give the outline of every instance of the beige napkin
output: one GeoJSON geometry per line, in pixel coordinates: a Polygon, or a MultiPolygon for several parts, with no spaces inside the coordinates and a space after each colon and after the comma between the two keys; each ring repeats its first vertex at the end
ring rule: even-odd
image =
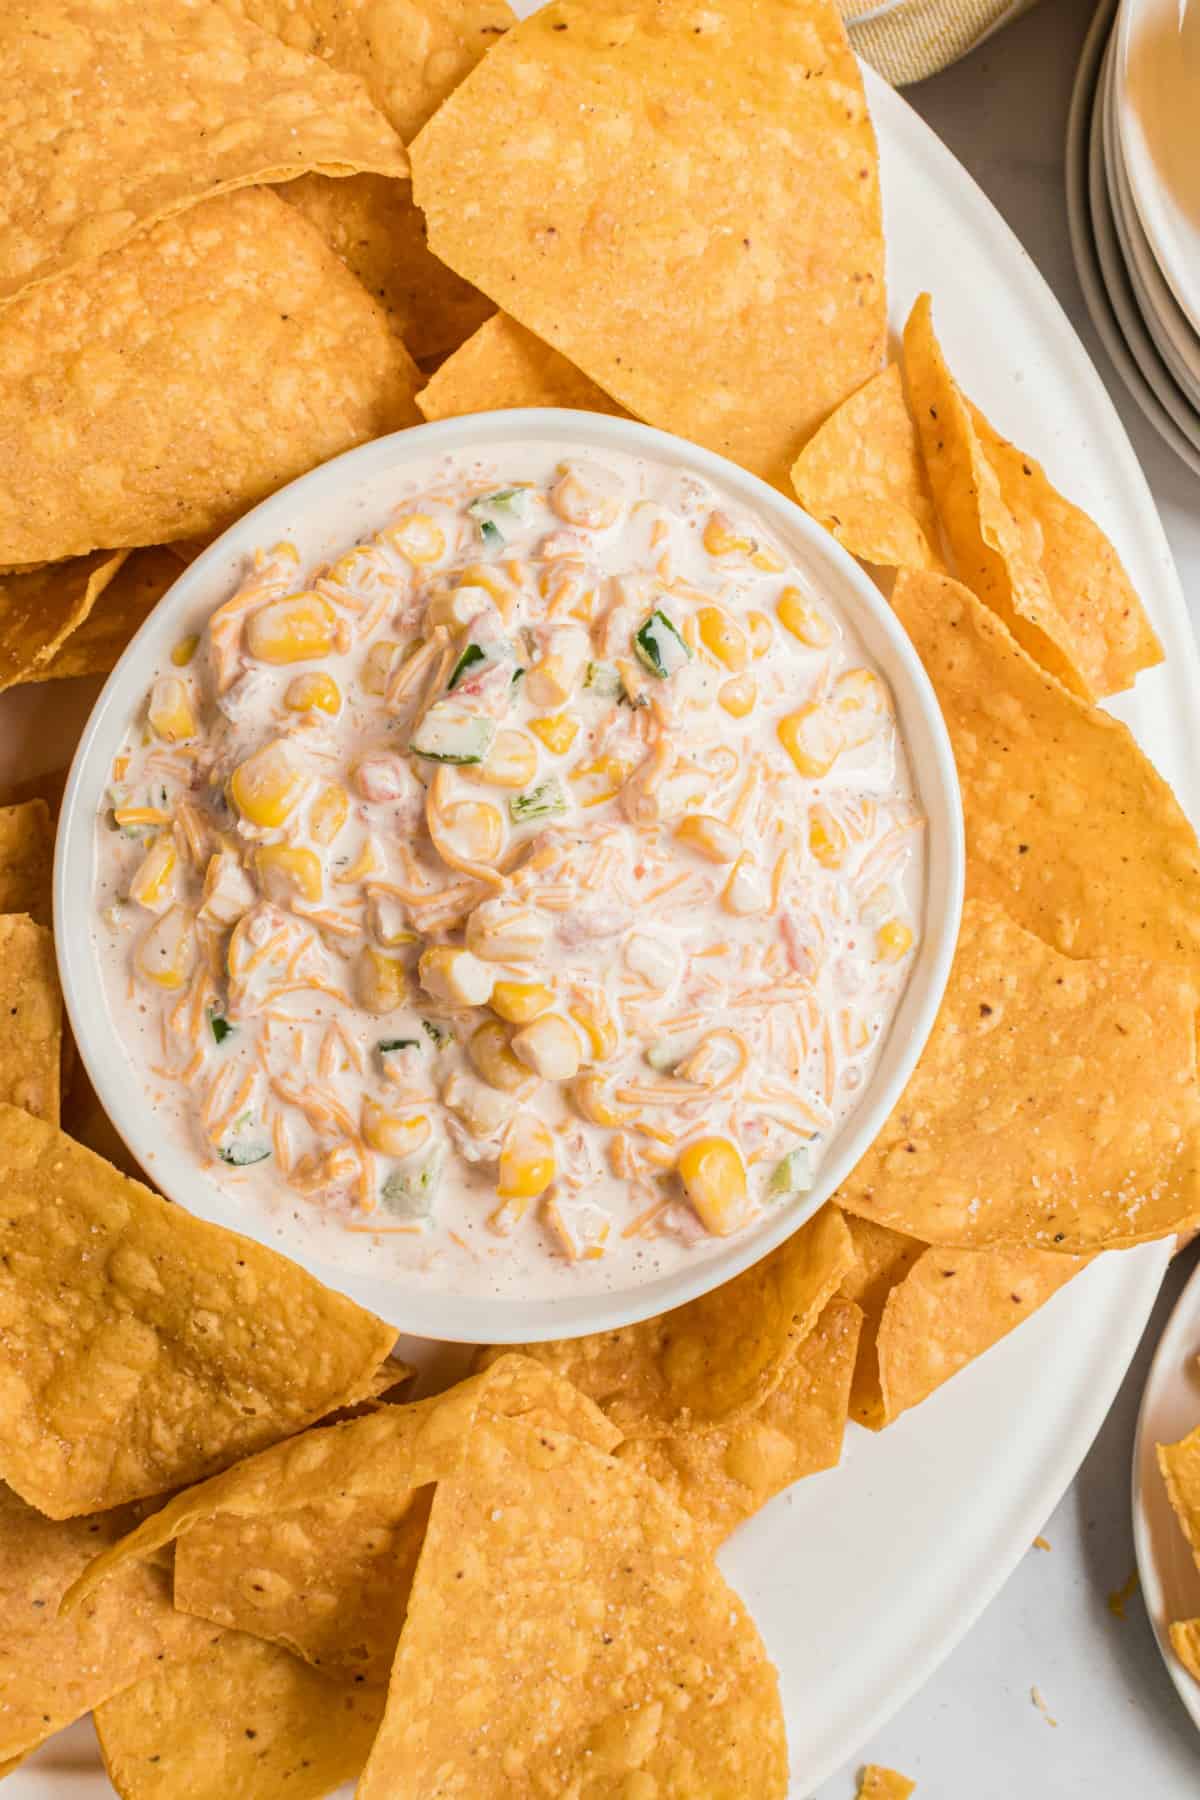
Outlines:
{"type": "Polygon", "coordinates": [[[954,63],[999,27],[1028,9],[1034,0],[840,0],[852,47],[892,85],[899,86],[922,79],[954,63]]]}

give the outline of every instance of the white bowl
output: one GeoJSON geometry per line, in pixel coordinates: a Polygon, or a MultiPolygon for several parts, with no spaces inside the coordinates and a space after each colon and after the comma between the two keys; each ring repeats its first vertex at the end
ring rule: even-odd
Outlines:
{"type": "MultiPolygon", "coordinates": [[[[1155,258],[1194,333],[1200,336],[1200,152],[1197,148],[1196,116],[1200,103],[1200,8],[1196,0],[1122,0],[1115,36],[1114,102],[1122,152],[1135,207],[1155,258]]],[[[1199,352],[1193,370],[1200,376],[1199,352]]]]}
{"type": "Polygon", "coordinates": [[[869,1147],[906,1082],[934,1021],[953,955],[961,911],[964,859],[961,807],[952,751],[934,692],[907,637],[873,583],[821,527],[765,483],[699,447],[630,421],[559,409],[529,409],[466,417],[410,429],[353,450],[306,475],[251,511],[186,568],[135,637],[106,683],[79,743],[63,801],[54,876],[55,936],[64,997],[79,1051],[101,1101],[133,1155],[166,1195],[196,1215],[268,1243],[409,1334],[459,1342],[519,1342],[609,1329],[673,1308],[733,1277],[779,1244],[824,1203],[869,1147]],[[925,915],[918,953],[872,1079],[825,1158],[815,1190],[702,1259],[642,1285],[613,1291],[536,1297],[432,1293],[413,1270],[379,1270],[380,1252],[366,1253],[369,1239],[325,1231],[247,1204],[157,1128],[113,1017],[94,945],[90,903],[94,880],[96,826],[114,757],[149,685],[180,638],[201,629],[216,603],[233,589],[252,548],[289,537],[306,563],[322,560],[383,523],[394,506],[396,482],[408,465],[450,452],[546,439],[574,448],[641,454],[695,473],[766,518],[797,563],[854,625],[891,686],[927,826],[925,915]],[[357,1267],[341,1251],[352,1243],[357,1267]]]}

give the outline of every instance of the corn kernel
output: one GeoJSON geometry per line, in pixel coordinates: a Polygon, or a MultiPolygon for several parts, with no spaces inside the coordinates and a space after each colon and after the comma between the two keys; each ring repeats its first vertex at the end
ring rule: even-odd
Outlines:
{"type": "Polygon", "coordinates": [[[585,659],[551,652],[539,659],[529,670],[525,678],[526,693],[533,704],[540,706],[559,706],[569,699],[577,684],[585,659]]]}
{"type": "Polygon", "coordinates": [[[767,653],[771,646],[774,638],[774,629],[769,617],[761,611],[755,610],[747,614],[745,624],[752,657],[757,660],[767,653]]]}
{"type": "Polygon", "coordinates": [[[391,640],[381,639],[372,644],[364,660],[360,681],[365,692],[374,696],[382,696],[386,691],[397,660],[403,653],[403,645],[391,640]]]}
{"type": "Polygon", "coordinates": [[[676,838],[707,860],[720,865],[735,861],[741,850],[741,843],[737,833],[723,821],[708,814],[690,813],[685,816],[675,830],[676,838]]]}
{"type": "Polygon", "coordinates": [[[578,1076],[571,1085],[570,1094],[577,1111],[590,1122],[613,1130],[632,1121],[633,1114],[612,1102],[605,1092],[601,1076],[593,1074],[584,1074],[578,1076]]]}
{"type": "Polygon", "coordinates": [[[527,1024],[549,1009],[554,999],[554,989],[544,984],[505,980],[496,982],[491,995],[491,1006],[501,1019],[513,1024],[527,1024]]]}
{"type": "Polygon", "coordinates": [[[784,587],[777,603],[777,612],[785,628],[807,646],[813,648],[825,648],[833,641],[834,631],[832,622],[817,604],[795,587],[784,587]]]}
{"type": "Polygon", "coordinates": [[[752,711],[757,699],[757,685],[754,675],[747,673],[742,673],[725,682],[718,691],[718,702],[729,715],[736,718],[746,717],[752,711]]]}
{"type": "Polygon", "coordinates": [[[618,1032],[606,1000],[598,993],[591,999],[578,1002],[569,1009],[571,1018],[579,1028],[590,1052],[589,1061],[602,1062],[614,1056],[618,1045],[618,1032]]]}
{"type": "Polygon", "coordinates": [[[163,832],[155,841],[146,854],[130,882],[129,898],[149,911],[160,912],[174,899],[178,858],[173,836],[163,832]]]}
{"type": "Polygon", "coordinates": [[[442,1103],[453,1113],[472,1136],[480,1138],[491,1137],[511,1121],[515,1109],[513,1100],[502,1092],[480,1081],[477,1077],[457,1070],[447,1080],[441,1090],[442,1103]]]}
{"type": "Polygon", "coordinates": [[[362,947],[357,962],[356,983],[359,1002],[369,1012],[379,1014],[390,1012],[404,1003],[408,989],[406,966],[402,958],[389,955],[369,944],[362,947]]]}
{"type": "Polygon", "coordinates": [[[384,539],[414,566],[426,566],[438,561],[444,553],[446,545],[445,534],[435,520],[424,514],[414,513],[403,516],[383,534],[384,539]]]}
{"type": "Polygon", "coordinates": [[[552,753],[558,755],[565,754],[573,744],[580,728],[580,721],[573,715],[565,713],[529,720],[529,728],[552,753]]]}
{"type": "Polygon", "coordinates": [[[499,1158],[499,1178],[497,1192],[502,1199],[530,1200],[542,1194],[553,1180],[556,1172],[556,1159],[553,1139],[547,1126],[535,1115],[519,1112],[508,1127],[499,1158]]]}
{"type": "Polygon", "coordinates": [[[488,593],[503,617],[506,621],[511,611],[514,597],[512,589],[498,570],[488,564],[473,564],[463,569],[456,580],[456,588],[479,587],[488,593]]]}
{"type": "Polygon", "coordinates": [[[833,703],[847,748],[857,747],[868,741],[891,717],[891,704],[886,685],[873,670],[858,668],[843,673],[834,684],[833,703]]]}
{"type": "Polygon", "coordinates": [[[515,898],[499,896],[480,903],[468,917],[465,935],[468,950],[485,961],[514,962],[532,961],[543,954],[548,944],[550,929],[549,922],[531,906],[515,898]]]}
{"type": "Polygon", "coordinates": [[[294,809],[306,785],[306,776],[292,761],[283,742],[276,739],[255,752],[235,769],[229,781],[229,796],[238,812],[251,824],[266,828],[276,828],[282,825],[294,809]]]}
{"type": "Polygon", "coordinates": [[[493,864],[499,856],[504,842],[504,821],[497,808],[484,802],[462,801],[447,807],[440,815],[448,847],[462,857],[481,864],[493,864]]]}
{"type": "Polygon", "coordinates": [[[620,479],[600,465],[589,462],[576,464],[565,463],[561,466],[558,479],[550,491],[549,499],[552,509],[566,524],[579,528],[593,530],[605,529],[615,524],[620,515],[622,503],[620,479]]]}
{"type": "Polygon", "coordinates": [[[481,1078],[502,1091],[519,1095],[530,1092],[535,1083],[528,1067],[513,1054],[505,1027],[497,1020],[491,1020],[478,1027],[469,1040],[468,1053],[471,1063],[481,1078]]]}
{"type": "Polygon", "coordinates": [[[893,962],[901,961],[911,950],[914,940],[914,935],[910,927],[903,921],[893,918],[879,927],[876,940],[878,956],[883,960],[893,962]]]}
{"type": "Polygon", "coordinates": [[[778,722],[777,733],[780,741],[801,774],[814,779],[824,776],[832,768],[843,748],[844,740],[838,719],[830,708],[817,702],[811,702],[778,722]]]}
{"type": "Polygon", "coordinates": [[[175,903],[155,920],[139,944],[136,954],[136,963],[140,974],[151,983],[169,991],[180,989],[189,978],[196,961],[197,947],[191,910],[175,903]]]}
{"type": "Polygon", "coordinates": [[[317,593],[304,593],[268,602],[255,610],[247,621],[243,632],[248,653],[257,660],[273,664],[282,664],[313,659],[327,655],[333,646],[336,628],[336,616],[330,603],[317,593]]]}
{"type": "Polygon", "coordinates": [[[369,1096],[364,1099],[360,1122],[363,1139],[370,1149],[391,1157],[402,1158],[422,1148],[432,1135],[428,1118],[421,1114],[404,1116],[389,1112],[369,1096]]]}
{"type": "Polygon", "coordinates": [[[159,677],[152,688],[148,708],[148,722],[155,736],[166,743],[179,743],[195,735],[197,728],[195,715],[187,685],[180,677],[159,677]]]}
{"type": "Polygon", "coordinates": [[[711,555],[717,557],[735,554],[751,555],[757,548],[756,540],[738,532],[727,515],[718,511],[711,514],[706,524],[702,539],[705,550],[711,555]]]}
{"type": "Polygon", "coordinates": [[[841,867],[845,857],[848,841],[845,828],[824,805],[818,804],[810,808],[808,835],[809,848],[814,859],[826,868],[835,869],[841,867]]]}
{"type": "Polygon", "coordinates": [[[749,852],[743,852],[734,864],[720,898],[720,904],[724,910],[737,917],[749,916],[766,910],[769,904],[769,893],[756,860],[749,852]]]}
{"type": "Polygon", "coordinates": [[[176,643],[171,652],[171,661],[177,667],[185,667],[191,662],[199,643],[198,635],[193,634],[184,637],[176,643]]]}
{"type": "Polygon", "coordinates": [[[349,814],[349,797],[340,783],[330,782],[322,787],[313,801],[309,811],[308,821],[309,833],[315,843],[324,846],[331,844],[345,825],[349,814]]]}
{"type": "Polygon", "coordinates": [[[786,566],[784,559],[771,546],[760,544],[750,558],[751,565],[757,570],[768,573],[781,573],[786,566]]]}
{"type": "Polygon", "coordinates": [[[282,845],[260,846],[255,853],[255,867],[260,884],[269,899],[283,903],[297,896],[315,904],[322,898],[323,876],[320,859],[312,849],[282,845]]]}
{"type": "Polygon", "coordinates": [[[453,1005],[481,1006],[488,1003],[494,983],[494,973],[470,951],[442,945],[429,948],[419,958],[419,975],[422,986],[436,999],[453,1005]]]}
{"type": "Polygon", "coordinates": [[[536,776],[538,759],[536,748],[524,732],[513,729],[502,729],[497,732],[480,766],[471,772],[480,782],[521,791],[531,784],[536,776]]]}
{"type": "Polygon", "coordinates": [[[741,1228],[748,1218],[748,1186],[745,1168],[738,1147],[728,1139],[713,1136],[700,1139],[685,1146],[678,1157],[677,1168],[689,1201],[705,1228],[713,1235],[725,1236],[741,1228]]]}
{"type": "Polygon", "coordinates": [[[300,674],[289,684],[284,697],[284,704],[290,711],[303,712],[315,709],[320,710],[331,716],[336,715],[341,708],[341,693],[336,681],[326,672],[300,674]]]}
{"type": "Polygon", "coordinates": [[[701,608],[697,616],[698,630],[701,642],[714,658],[732,672],[741,672],[749,659],[750,651],[746,636],[738,624],[721,607],[710,605],[701,608]]]}
{"type": "Polygon", "coordinates": [[[238,858],[231,850],[223,848],[209,857],[204,878],[200,917],[225,926],[235,924],[256,902],[257,894],[238,858]]]}
{"type": "Polygon", "coordinates": [[[573,1024],[560,1015],[547,1012],[514,1034],[512,1041],[512,1052],[521,1062],[544,1080],[560,1082],[572,1079],[578,1072],[582,1058],[579,1035],[573,1024]]]}

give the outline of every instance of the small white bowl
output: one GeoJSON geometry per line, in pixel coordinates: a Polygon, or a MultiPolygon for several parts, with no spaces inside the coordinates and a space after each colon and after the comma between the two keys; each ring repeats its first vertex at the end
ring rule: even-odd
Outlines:
{"type": "Polygon", "coordinates": [[[873,583],[821,527],[767,484],[704,449],[634,422],[560,409],[525,409],[465,417],[406,430],[347,453],[296,481],[251,511],[186,568],[127,648],[96,703],[79,744],[63,800],[54,876],[55,937],[64,998],[79,1051],[102,1103],[133,1155],[166,1195],[195,1214],[282,1250],[330,1284],[413,1335],[466,1343],[521,1342],[611,1329],[673,1308],[729,1280],[779,1244],[824,1203],[866,1151],[902,1090],[931,1029],[948,975],[959,926],[965,870],[961,806],[952,751],[935,695],[909,640],[873,583]],[[695,473],[767,520],[798,565],[855,626],[891,687],[927,826],[925,918],[914,965],[870,1083],[826,1156],[814,1191],[703,1258],[644,1284],[614,1291],[532,1297],[431,1292],[415,1271],[364,1266],[345,1266],[333,1234],[320,1235],[223,1185],[156,1125],[110,1007],[93,940],[94,839],[114,757],[147,689],[180,638],[201,630],[214,606],[233,589],[253,548],[287,538],[296,543],[306,566],[328,557],[385,521],[395,503],[395,486],[410,465],[447,453],[537,440],[574,448],[640,454],[695,473]]]}

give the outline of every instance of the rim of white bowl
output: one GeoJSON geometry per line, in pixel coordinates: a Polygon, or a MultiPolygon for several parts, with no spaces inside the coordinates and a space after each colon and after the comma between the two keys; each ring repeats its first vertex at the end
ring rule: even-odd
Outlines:
{"type": "Polygon", "coordinates": [[[74,757],[62,804],[54,870],[55,941],[65,1003],[80,1055],[105,1110],[132,1154],[167,1196],[193,1214],[265,1243],[413,1336],[465,1343],[513,1343],[613,1329],[674,1308],[730,1280],[783,1242],[832,1195],[876,1137],[925,1045],[945,988],[960,924],[965,863],[961,803],[952,749],[936,696],[911,643],[876,585],[822,527],[770,485],[704,448],[632,420],[553,408],[532,408],[473,415],[412,427],[353,449],[301,477],[251,510],[186,567],[129,644],[95,703],[74,757]],[[639,454],[697,474],[768,519],[798,563],[848,616],[891,684],[914,781],[927,822],[924,921],[915,962],[871,1080],[828,1154],[813,1192],[709,1256],[638,1285],[581,1294],[454,1294],[423,1289],[420,1272],[401,1268],[364,1274],[281,1239],[277,1221],[226,1189],[156,1123],[130,1059],[123,1054],[91,939],[96,823],[114,755],[156,669],[168,664],[170,647],[206,618],[232,578],[231,560],[266,542],[294,535],[308,508],[344,497],[342,545],[361,533],[350,503],[362,484],[446,453],[540,440],[563,447],[639,454]],[[80,920],[79,895],[89,896],[89,912],[80,920]]]}

